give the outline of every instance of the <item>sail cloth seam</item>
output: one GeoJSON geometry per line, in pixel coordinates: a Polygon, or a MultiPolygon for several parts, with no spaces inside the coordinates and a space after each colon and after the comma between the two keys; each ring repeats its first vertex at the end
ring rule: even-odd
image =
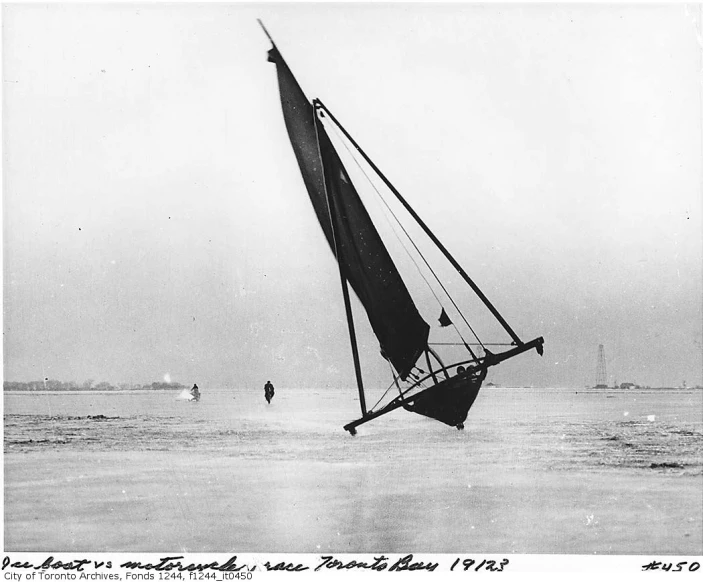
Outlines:
{"type": "MultiPolygon", "coordinates": [[[[333,131],[349,154],[351,158],[362,173],[381,201],[417,252],[431,273],[478,342],[483,349],[484,345],[456,303],[451,295],[428,262],[421,250],[418,247],[380,192],[349,148],[345,140],[342,139],[335,125],[333,131]]],[[[440,306],[443,307],[441,302],[434,290],[420,269],[419,266],[401,239],[397,234],[396,230],[389,221],[392,229],[397,238],[415,266],[418,272],[425,282],[440,306]]],[[[452,321],[452,325],[462,341],[475,360],[478,359],[465,340],[456,325],[452,321]]]]}

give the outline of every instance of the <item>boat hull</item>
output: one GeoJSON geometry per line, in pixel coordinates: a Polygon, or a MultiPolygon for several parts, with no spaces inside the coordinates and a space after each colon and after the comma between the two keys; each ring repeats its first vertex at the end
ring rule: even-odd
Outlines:
{"type": "Polygon", "coordinates": [[[412,402],[408,403],[403,406],[405,410],[437,420],[447,425],[463,429],[463,424],[480,391],[485,374],[477,375],[470,375],[466,375],[449,378],[422,392],[415,397],[412,402]]]}
{"type": "Polygon", "coordinates": [[[461,430],[468,413],[476,398],[486,375],[486,368],[479,368],[438,382],[431,387],[411,395],[404,394],[397,397],[383,408],[366,414],[361,418],[345,425],[344,429],[354,435],[358,426],[400,408],[434,419],[461,430]]]}

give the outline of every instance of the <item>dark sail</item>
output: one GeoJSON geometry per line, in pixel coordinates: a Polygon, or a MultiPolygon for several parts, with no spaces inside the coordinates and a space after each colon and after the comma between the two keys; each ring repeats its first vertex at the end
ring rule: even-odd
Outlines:
{"type": "Polygon", "coordinates": [[[337,247],[339,265],[366,310],[371,325],[379,341],[382,355],[390,361],[402,379],[406,378],[418,358],[427,346],[429,327],[419,314],[398,272],[321,123],[315,123],[315,112],[277,49],[272,48],[268,59],[276,64],[283,112],[288,134],[316,215],[333,253],[337,247]],[[330,220],[330,207],[327,202],[327,195],[332,200],[334,232],[330,220]]]}

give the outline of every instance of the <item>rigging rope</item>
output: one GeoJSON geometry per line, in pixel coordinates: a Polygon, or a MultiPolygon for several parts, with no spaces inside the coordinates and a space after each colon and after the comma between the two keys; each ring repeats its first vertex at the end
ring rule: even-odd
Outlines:
{"type": "MultiPolygon", "coordinates": [[[[434,277],[479,344],[485,350],[484,345],[469,323],[449,292],[439,278],[434,270],[429,264],[424,255],[417,246],[414,241],[388,204],[378,189],[349,148],[345,140],[342,139],[337,128],[333,125],[332,129],[357,166],[376,193],[378,197],[392,216],[434,277]]],[[[395,229],[389,221],[391,228],[418,271],[439,304],[442,307],[441,303],[439,299],[400,237],[398,235],[395,229]]],[[[474,359],[478,359],[467,343],[464,339],[456,325],[452,322],[454,328],[465,346],[474,359]]]]}
{"type": "Polygon", "coordinates": [[[426,389],[425,383],[427,378],[420,380],[421,376],[425,375],[425,372],[420,368],[416,366],[415,367],[420,374],[419,376],[411,372],[410,375],[415,379],[416,383],[412,386],[403,392],[397,380],[398,379],[392,366],[389,361],[389,365],[393,379],[393,381],[384,392],[378,400],[368,411],[374,411],[387,395],[393,386],[396,385],[399,392],[399,398],[403,401],[406,394],[416,388],[426,389]]]}
{"type": "MultiPolygon", "coordinates": [[[[392,375],[394,380],[384,392],[376,403],[372,406],[370,410],[373,411],[380,403],[386,396],[390,390],[394,386],[392,385],[397,385],[396,376],[391,364],[389,361],[389,365],[391,369],[392,375]]],[[[400,388],[398,385],[399,390],[400,392],[400,388]]],[[[402,391],[401,396],[402,398],[402,391]]]]}

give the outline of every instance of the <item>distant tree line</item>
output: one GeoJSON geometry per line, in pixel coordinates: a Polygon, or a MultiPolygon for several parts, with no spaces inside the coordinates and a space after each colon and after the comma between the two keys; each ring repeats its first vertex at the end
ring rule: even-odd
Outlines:
{"type": "Polygon", "coordinates": [[[38,380],[39,381],[21,382],[16,382],[4,381],[4,391],[113,391],[136,390],[183,390],[187,386],[174,382],[169,383],[163,382],[154,382],[150,384],[137,384],[127,383],[111,384],[105,381],[96,383],[92,380],[88,380],[82,383],[74,382],[76,381],[64,382],[56,380],[48,380],[44,381],[38,380]]]}

